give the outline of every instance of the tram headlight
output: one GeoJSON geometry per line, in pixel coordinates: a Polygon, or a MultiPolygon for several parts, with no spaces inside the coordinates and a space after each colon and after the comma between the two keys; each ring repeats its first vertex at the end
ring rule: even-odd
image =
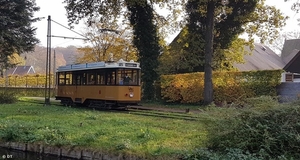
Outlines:
{"type": "Polygon", "coordinates": [[[130,93],[129,96],[131,98],[135,95],[132,93],[130,93]]]}

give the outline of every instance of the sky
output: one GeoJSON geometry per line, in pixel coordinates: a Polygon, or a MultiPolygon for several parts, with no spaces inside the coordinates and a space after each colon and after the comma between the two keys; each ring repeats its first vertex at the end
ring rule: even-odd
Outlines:
{"type": "MultiPolygon", "coordinates": [[[[49,1],[43,0],[36,0],[36,4],[40,7],[40,11],[35,13],[35,17],[44,17],[42,20],[33,24],[37,29],[36,32],[36,37],[40,40],[40,44],[43,46],[47,46],[47,42],[48,20],[48,16],[50,16],[52,20],[66,27],[68,27],[68,22],[66,14],[66,11],[64,7],[63,0],[53,0],[49,1]]],[[[56,36],[71,37],[75,37],[82,38],[82,37],[75,33],[53,22],[51,22],[51,35],[56,36]]],[[[51,40],[51,46],[54,47],[65,47],[71,45],[81,46],[84,45],[84,41],[80,40],[67,39],[61,38],[52,37],[51,40]]],[[[74,31],[81,33],[83,30],[83,25],[80,26],[76,25],[74,29],[74,31]]]]}
{"type": "MultiPolygon", "coordinates": [[[[47,20],[50,15],[52,20],[68,28],[68,22],[66,14],[66,11],[64,7],[63,0],[36,0],[36,4],[40,7],[40,11],[35,13],[35,17],[45,17],[42,20],[33,24],[37,29],[36,34],[37,38],[41,41],[40,45],[47,46],[47,34],[48,24],[47,20]]],[[[282,32],[293,31],[297,31],[299,27],[298,25],[297,19],[300,18],[300,13],[296,14],[295,12],[290,9],[293,2],[284,2],[284,0],[266,0],[266,5],[272,5],[279,9],[286,15],[290,17],[287,21],[287,25],[282,29],[282,32]]],[[[86,45],[83,40],[58,38],[53,36],[51,39],[51,47],[66,47],[72,45],[78,46],[82,46],[86,45]]],[[[51,24],[51,35],[55,36],[70,37],[82,38],[81,36],[57,24],[53,22],[51,24]]],[[[79,25],[75,25],[73,30],[79,33],[83,33],[84,29],[84,25],[82,23],[79,25]]],[[[171,39],[176,35],[170,35],[171,39]]]]}

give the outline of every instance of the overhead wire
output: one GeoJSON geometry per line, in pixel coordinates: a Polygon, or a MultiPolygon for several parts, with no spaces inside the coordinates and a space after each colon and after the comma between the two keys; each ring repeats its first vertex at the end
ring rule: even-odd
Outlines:
{"type": "MultiPolygon", "coordinates": [[[[63,25],[51,19],[51,21],[63,27],[64,28],[65,28],[85,38],[70,37],[59,36],[55,36],[55,37],[68,39],[76,39],[89,40],[89,38],[88,38],[82,34],[71,29],[70,28],[63,25]]],[[[53,35],[50,36],[54,37],[53,35]]]]}

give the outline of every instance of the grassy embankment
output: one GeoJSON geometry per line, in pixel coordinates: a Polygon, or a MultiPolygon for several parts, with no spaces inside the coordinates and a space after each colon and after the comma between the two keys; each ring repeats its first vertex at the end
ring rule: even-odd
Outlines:
{"type": "Polygon", "coordinates": [[[204,146],[207,132],[202,122],[177,119],[148,116],[136,115],[125,112],[100,111],[96,110],[81,108],[73,108],[65,107],[55,104],[48,106],[43,106],[43,104],[32,103],[33,100],[21,98],[20,102],[13,104],[2,104],[0,116],[0,136],[3,141],[36,142],[59,146],[79,146],[83,148],[88,148],[96,150],[103,150],[108,152],[132,154],[144,157],[162,156],[165,157],[175,157],[185,150],[193,150],[194,148],[204,146]]]}

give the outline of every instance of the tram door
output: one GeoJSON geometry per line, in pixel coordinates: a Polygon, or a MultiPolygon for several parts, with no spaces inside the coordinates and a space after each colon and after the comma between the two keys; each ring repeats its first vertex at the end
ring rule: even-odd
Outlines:
{"type": "Polygon", "coordinates": [[[74,83],[75,81],[74,92],[74,101],[77,103],[83,103],[83,98],[84,98],[83,96],[85,95],[83,86],[86,85],[86,73],[82,72],[78,71],[80,72],[75,72],[74,75],[75,80],[74,83]]]}

